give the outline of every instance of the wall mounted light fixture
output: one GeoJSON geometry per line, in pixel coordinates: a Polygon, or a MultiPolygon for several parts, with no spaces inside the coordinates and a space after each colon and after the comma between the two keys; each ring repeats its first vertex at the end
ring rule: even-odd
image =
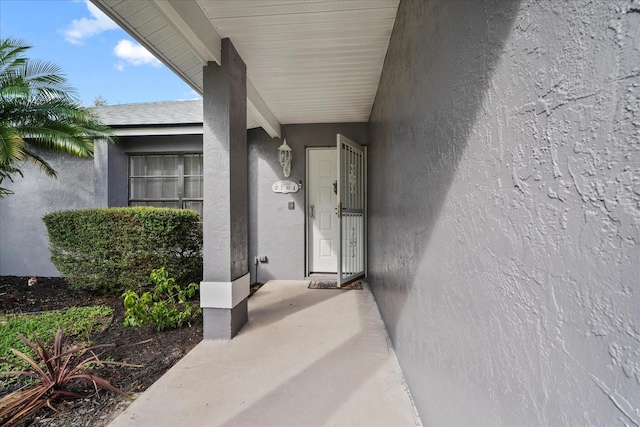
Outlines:
{"type": "Polygon", "coordinates": [[[282,145],[278,148],[279,154],[279,160],[282,167],[283,171],[285,177],[289,177],[291,171],[292,149],[287,144],[285,139],[282,145]]]}

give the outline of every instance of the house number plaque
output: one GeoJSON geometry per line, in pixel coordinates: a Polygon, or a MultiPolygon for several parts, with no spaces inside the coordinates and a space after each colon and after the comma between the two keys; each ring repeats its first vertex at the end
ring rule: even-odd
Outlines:
{"type": "Polygon", "coordinates": [[[290,193],[294,193],[298,192],[299,188],[298,184],[292,181],[288,180],[282,180],[275,182],[272,186],[272,190],[277,193],[283,193],[285,194],[290,193]]]}

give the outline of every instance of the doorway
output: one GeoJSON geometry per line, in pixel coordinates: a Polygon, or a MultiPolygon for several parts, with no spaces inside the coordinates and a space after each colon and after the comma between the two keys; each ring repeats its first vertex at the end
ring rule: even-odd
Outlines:
{"type": "Polygon", "coordinates": [[[367,196],[366,192],[367,170],[367,149],[338,133],[335,147],[307,148],[306,155],[307,166],[306,219],[306,276],[334,276],[339,286],[366,276],[367,264],[366,248],[367,222],[366,214],[367,196]]]}
{"type": "Polygon", "coordinates": [[[335,210],[337,203],[337,153],[334,147],[326,148],[307,148],[307,201],[306,205],[307,227],[307,275],[317,274],[326,275],[337,273],[337,244],[336,240],[338,220],[335,210]]]}

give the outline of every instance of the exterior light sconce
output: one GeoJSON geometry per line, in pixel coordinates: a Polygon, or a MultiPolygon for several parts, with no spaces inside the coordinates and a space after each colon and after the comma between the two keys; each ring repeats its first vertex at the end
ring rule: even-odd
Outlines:
{"type": "Polygon", "coordinates": [[[291,172],[292,149],[287,144],[285,139],[282,145],[278,148],[279,154],[279,160],[281,165],[283,169],[283,173],[285,177],[289,177],[291,172]]]}

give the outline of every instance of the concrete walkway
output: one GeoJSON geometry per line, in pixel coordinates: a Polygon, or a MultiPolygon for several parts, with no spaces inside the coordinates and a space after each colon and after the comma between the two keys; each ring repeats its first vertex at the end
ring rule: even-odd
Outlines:
{"type": "Polygon", "coordinates": [[[308,281],[270,281],[249,299],[249,322],[233,340],[204,341],[199,344],[116,418],[110,426],[397,426],[414,426],[420,424],[376,304],[367,284],[363,282],[363,290],[307,290],[308,281]]]}

